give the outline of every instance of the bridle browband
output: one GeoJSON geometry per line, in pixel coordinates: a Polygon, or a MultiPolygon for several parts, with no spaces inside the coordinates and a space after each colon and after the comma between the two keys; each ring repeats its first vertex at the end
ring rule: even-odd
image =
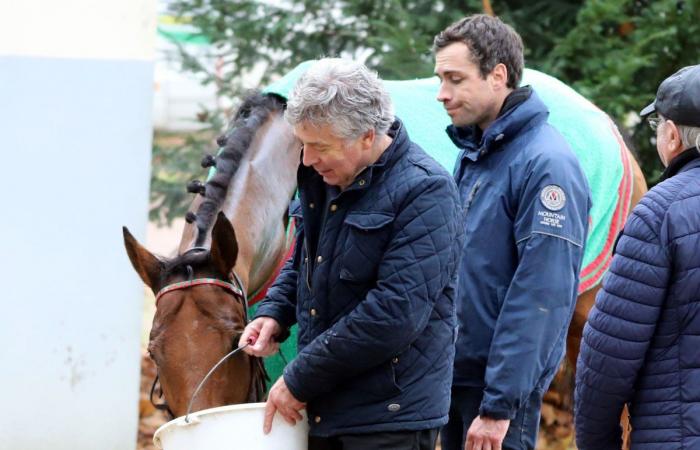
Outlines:
{"type": "Polygon", "coordinates": [[[221,287],[231,292],[238,298],[244,298],[245,296],[241,285],[237,275],[233,274],[237,282],[238,286],[235,285],[229,282],[214,278],[197,278],[185,281],[173,283],[166,286],[159,290],[156,296],[155,302],[157,307],[158,303],[162,296],[170,292],[189,288],[194,286],[203,285],[213,285],[221,287]]]}
{"type": "MultiPolygon", "coordinates": [[[[231,282],[215,278],[192,278],[192,268],[188,265],[187,267],[189,276],[188,280],[167,285],[160,289],[156,295],[155,302],[156,308],[161,297],[166,294],[173,291],[184,289],[199,285],[215,285],[223,288],[234,294],[237,299],[243,299],[244,306],[246,307],[246,317],[247,315],[248,301],[246,292],[239,277],[232,268],[231,272],[237,285],[232,284],[231,282]]],[[[183,257],[189,253],[195,252],[210,251],[205,247],[196,246],[189,249],[182,254],[183,257]]],[[[247,316],[246,321],[247,324],[247,316]]]]}

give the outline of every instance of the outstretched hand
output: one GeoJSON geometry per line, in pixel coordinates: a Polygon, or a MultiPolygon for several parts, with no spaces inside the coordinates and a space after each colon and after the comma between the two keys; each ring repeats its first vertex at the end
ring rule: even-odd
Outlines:
{"type": "Polygon", "coordinates": [[[295,398],[287,387],[283,377],[280,377],[270,390],[265,410],[263,430],[266,435],[271,431],[273,418],[276,412],[279,412],[282,417],[291,425],[295,425],[297,421],[301,421],[303,418],[299,412],[307,406],[295,398]]]}

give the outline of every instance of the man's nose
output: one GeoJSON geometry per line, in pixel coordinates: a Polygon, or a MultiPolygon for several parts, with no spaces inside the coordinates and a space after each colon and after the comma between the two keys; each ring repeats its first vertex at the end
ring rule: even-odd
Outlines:
{"type": "Polygon", "coordinates": [[[313,165],[313,164],[317,162],[318,158],[315,152],[309,148],[308,147],[304,147],[302,151],[302,162],[305,166],[309,167],[313,165]]]}
{"type": "Polygon", "coordinates": [[[444,82],[441,82],[440,85],[436,99],[440,102],[446,102],[450,100],[451,96],[451,94],[448,88],[446,87],[444,82]]]}

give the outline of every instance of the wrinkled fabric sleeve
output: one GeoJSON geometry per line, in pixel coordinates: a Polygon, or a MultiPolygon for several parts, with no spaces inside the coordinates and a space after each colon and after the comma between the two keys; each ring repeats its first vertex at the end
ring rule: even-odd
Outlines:
{"type": "Polygon", "coordinates": [[[455,274],[462,243],[462,216],[455,183],[447,176],[435,176],[415,187],[408,195],[394,222],[394,234],[379,264],[376,287],[368,292],[365,299],[344,317],[306,346],[285,369],[284,380],[295,398],[305,402],[330,391],[339,384],[388,360],[415,340],[426,327],[436,301],[455,274]]]}
{"type": "Polygon", "coordinates": [[[577,447],[582,450],[604,450],[621,448],[621,429],[619,423],[624,404],[631,400],[637,376],[642,366],[662,308],[670,275],[671,263],[667,248],[659,234],[659,219],[649,207],[649,199],[645,198],[633,211],[618,242],[615,255],[584,329],[582,342],[577,364],[575,399],[575,423],[577,447]]]}
{"type": "Polygon", "coordinates": [[[552,158],[535,161],[524,181],[514,221],[514,237],[516,241],[518,265],[501,306],[489,352],[486,369],[484,395],[479,411],[481,416],[497,419],[513,419],[535,389],[545,389],[564,353],[564,340],[575,302],[590,207],[590,194],[583,174],[573,156],[569,158],[552,158]],[[551,199],[542,198],[549,193],[557,194],[551,199]]]}

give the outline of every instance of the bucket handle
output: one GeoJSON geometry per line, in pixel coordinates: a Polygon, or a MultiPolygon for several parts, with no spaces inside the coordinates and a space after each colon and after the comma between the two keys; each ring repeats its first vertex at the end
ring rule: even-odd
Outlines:
{"type": "Polygon", "coordinates": [[[195,390],[189,402],[184,422],[190,425],[190,421],[189,417],[194,400],[205,383],[216,369],[225,361],[230,357],[247,347],[251,343],[247,343],[242,346],[238,347],[227,354],[216,363],[209,371],[201,381],[195,390]]]}

